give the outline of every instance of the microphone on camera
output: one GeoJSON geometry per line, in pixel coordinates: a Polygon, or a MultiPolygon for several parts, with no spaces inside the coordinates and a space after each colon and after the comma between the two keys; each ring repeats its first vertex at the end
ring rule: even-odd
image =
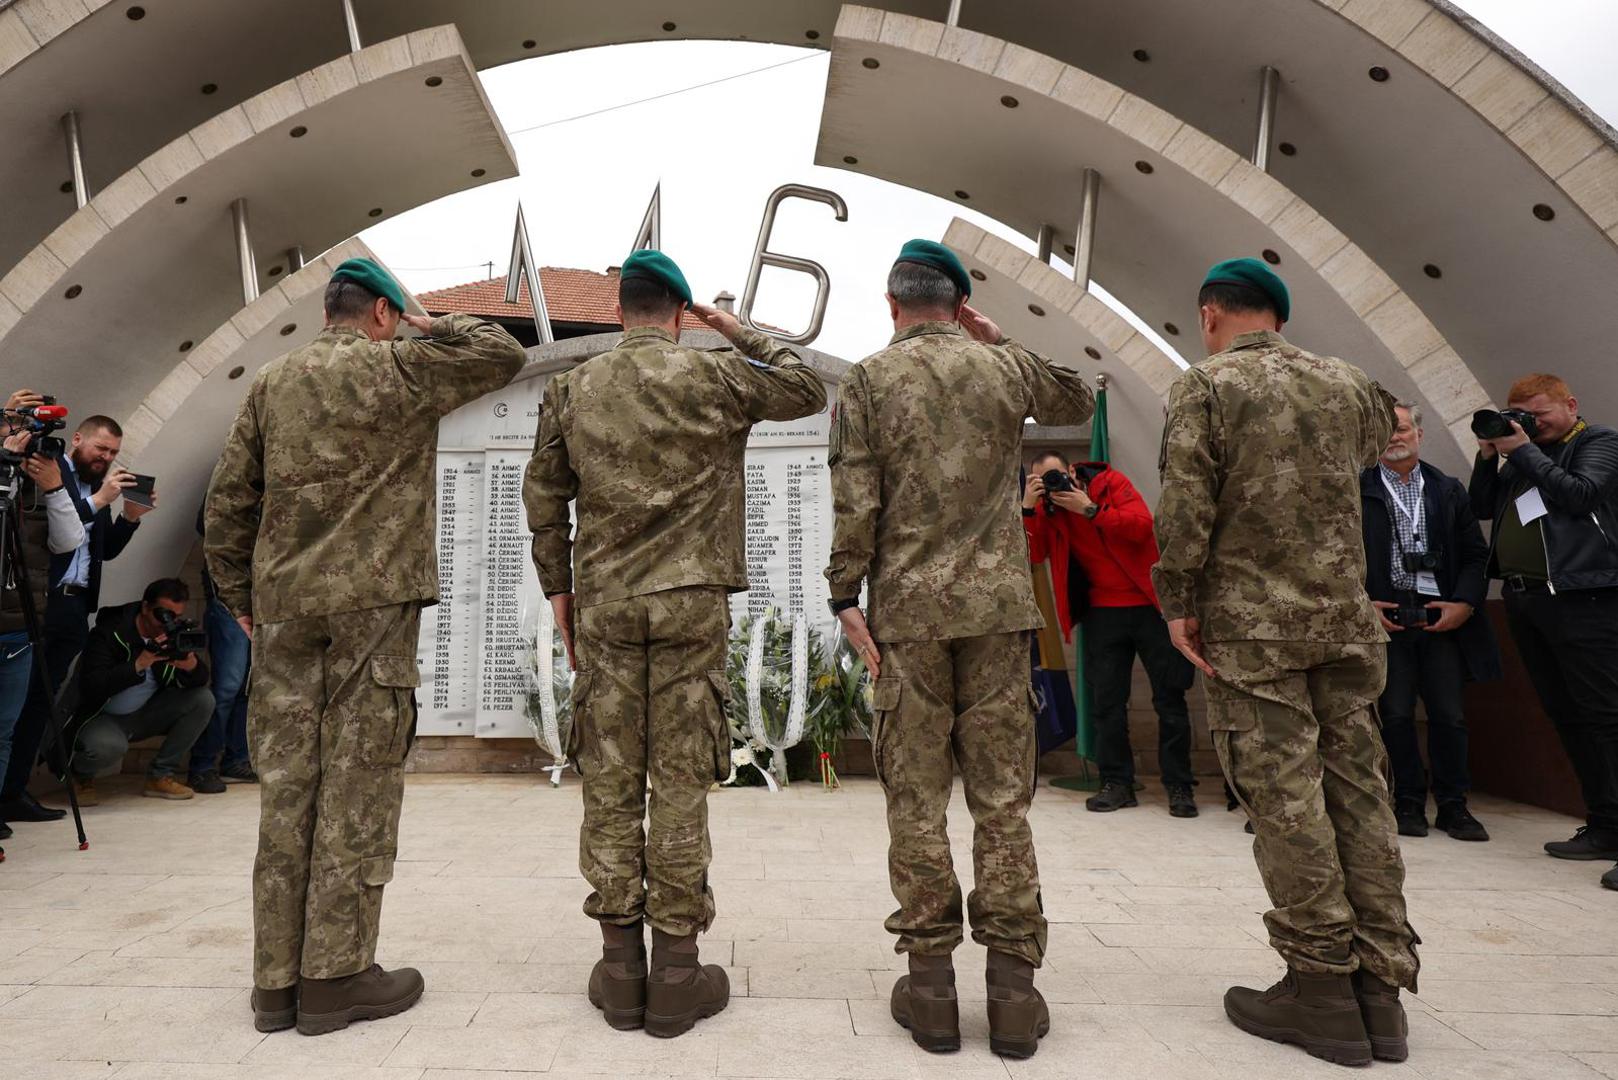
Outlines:
{"type": "Polygon", "coordinates": [[[66,418],[69,410],[66,406],[52,404],[31,407],[17,410],[38,420],[61,420],[66,418]]]}

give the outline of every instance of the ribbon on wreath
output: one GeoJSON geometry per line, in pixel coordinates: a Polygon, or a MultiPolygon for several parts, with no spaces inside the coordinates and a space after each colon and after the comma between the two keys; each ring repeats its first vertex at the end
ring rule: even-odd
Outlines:
{"type": "MultiPolygon", "coordinates": [[[[783,752],[801,742],[806,722],[806,705],[808,689],[808,620],[801,612],[794,617],[791,642],[791,671],[790,694],[786,723],[779,741],[772,740],[766,728],[762,698],[764,653],[768,625],[773,619],[773,613],[753,619],[750,629],[748,664],[746,674],[746,691],[749,733],[756,743],[772,751],[776,760],[784,763],[783,752]]],[[[771,790],[779,790],[769,771],[757,765],[750,747],[745,747],[750,764],[754,764],[764,776],[771,790]]]]}
{"type": "Polygon", "coordinates": [[[559,788],[562,774],[569,765],[562,738],[554,691],[555,675],[555,653],[554,644],[555,626],[553,609],[548,601],[542,601],[539,606],[539,622],[535,642],[536,678],[538,685],[540,704],[540,733],[542,745],[552,757],[554,763],[541,770],[550,774],[550,785],[559,788]]]}

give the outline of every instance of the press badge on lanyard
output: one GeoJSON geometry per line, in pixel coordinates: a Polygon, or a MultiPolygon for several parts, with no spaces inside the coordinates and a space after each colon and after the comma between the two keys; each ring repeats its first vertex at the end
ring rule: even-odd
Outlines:
{"type": "MultiPolygon", "coordinates": [[[[1418,508],[1414,515],[1406,507],[1384,474],[1381,479],[1391,498],[1395,512],[1403,516],[1410,523],[1412,536],[1420,542],[1420,509],[1423,505],[1425,478],[1418,468],[1415,472],[1416,504],[1418,508]]],[[[1416,593],[1423,596],[1440,597],[1441,593],[1434,572],[1424,570],[1415,572],[1416,593]]]]}

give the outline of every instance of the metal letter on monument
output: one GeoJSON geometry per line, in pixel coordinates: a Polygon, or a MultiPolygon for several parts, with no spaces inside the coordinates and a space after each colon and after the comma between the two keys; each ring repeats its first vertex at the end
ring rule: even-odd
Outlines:
{"type": "Polygon", "coordinates": [[[772,332],[772,336],[792,344],[807,344],[817,337],[822,327],[829,298],[830,278],[824,267],[812,260],[770,252],[767,248],[779,204],[788,198],[797,198],[825,203],[834,209],[836,221],[847,222],[848,216],[846,204],[840,195],[827,189],[797,184],[787,184],[776,189],[768,198],[741,305],[740,320],[754,329],[762,329],[750,318],[762,270],[766,265],[806,274],[814,278],[817,284],[817,293],[808,328],[800,334],[790,335],[772,332]]]}
{"type": "Polygon", "coordinates": [[[646,249],[661,250],[661,186],[660,181],[655,188],[644,217],[631,248],[631,252],[646,249]]]}
{"type": "Polygon", "coordinates": [[[523,210],[519,201],[515,222],[513,242],[506,284],[505,303],[515,304],[519,301],[521,277],[526,274],[529,284],[531,310],[540,344],[549,344],[555,341],[538,268],[533,258],[523,210]]]}

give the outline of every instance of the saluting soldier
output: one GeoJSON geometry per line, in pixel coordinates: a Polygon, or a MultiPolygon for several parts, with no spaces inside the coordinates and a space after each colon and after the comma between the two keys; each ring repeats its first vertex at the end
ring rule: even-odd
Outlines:
{"type": "Polygon", "coordinates": [[[403,763],[414,735],[419,609],[438,598],[435,540],[435,452],[439,417],[508,383],[525,361],[520,344],[497,325],[459,313],[432,319],[404,313],[405,293],[384,269],[369,259],[350,259],[336,269],[324,295],[326,325],[312,342],[266,365],[255,378],[226,442],[206,499],[206,556],[219,597],[254,640],[254,676],[250,699],[250,740],[261,783],[261,827],[254,876],[254,1007],[261,1032],[297,1025],[304,1034],[320,1034],[406,1010],[420,998],[424,980],[412,968],[387,972],[374,964],[383,887],[392,878],[403,789],[403,763]],[[395,341],[401,320],[427,336],[395,341]]]}
{"type": "Polygon", "coordinates": [[[706,797],[712,783],[729,775],[730,735],[725,713],[729,594],[748,588],[744,551],[744,454],[750,427],[759,420],[793,420],[823,410],[827,399],[821,379],[788,348],[716,308],[696,303],[675,261],[657,250],[639,250],[624,260],[617,312],[626,333],[616,347],[554,377],[547,388],[524,488],[535,566],[577,671],[573,687],[575,757],[584,783],[579,866],[592,889],[583,910],[602,925],[603,957],[589,979],[589,996],[612,1027],[675,1037],[728,1004],[729,982],[720,966],[699,964],[697,938],[713,921],[706,797]],[[705,352],[679,344],[682,314],[688,307],[735,346],[705,352]],[[571,539],[569,501],[577,499],[578,536],[571,539]],[[649,972],[643,932],[646,921],[653,931],[649,972]]]}
{"type": "Polygon", "coordinates": [[[1415,989],[1418,964],[1402,891],[1404,874],[1375,707],[1385,682],[1387,636],[1366,593],[1358,474],[1379,459],[1395,426],[1394,400],[1361,370],[1341,360],[1309,354],[1280,336],[1291,309],[1287,287],[1264,263],[1246,257],[1214,265],[1199,294],[1201,330],[1209,358],[1183,373],[1171,388],[1161,461],[1163,489],[1155,524],[1162,555],[1153,577],[1174,644],[1207,676],[1209,725],[1222,768],[1254,825],[1256,862],[1274,908],[1265,917],[1272,944],[1287,962],[1287,975],[1267,992],[1234,986],[1224,997],[1229,1019],[1248,1033],[1301,1046],[1316,1056],[1346,1065],[1405,1059],[1407,1027],[1398,988],[1415,989]]]}
{"type": "Polygon", "coordinates": [[[835,511],[834,541],[828,568],[832,609],[875,678],[872,752],[887,799],[890,880],[899,908],[886,922],[910,968],[892,989],[892,1015],[928,1051],[957,1050],[961,1041],[952,953],[962,939],[962,893],[951,862],[945,815],[958,766],[974,823],[974,889],[967,903],[975,941],[987,947],[988,1012],[993,1050],[1009,1056],[1030,1057],[1049,1028],[1048,1010],[1032,981],[1047,944],[1028,812],[1034,790],[1036,749],[1027,632],[1044,624],[1034,596],[1019,508],[1019,466],[1025,418],[1053,425],[1080,424],[1093,414],[1094,396],[1079,372],[1057,367],[1003,337],[995,323],[966,304],[972,281],[952,250],[928,240],[905,243],[887,278],[887,299],[896,332],[888,346],[851,369],[841,383],[830,452],[835,511]],[[862,583],[869,582],[869,621],[858,606],[862,583]]]}

